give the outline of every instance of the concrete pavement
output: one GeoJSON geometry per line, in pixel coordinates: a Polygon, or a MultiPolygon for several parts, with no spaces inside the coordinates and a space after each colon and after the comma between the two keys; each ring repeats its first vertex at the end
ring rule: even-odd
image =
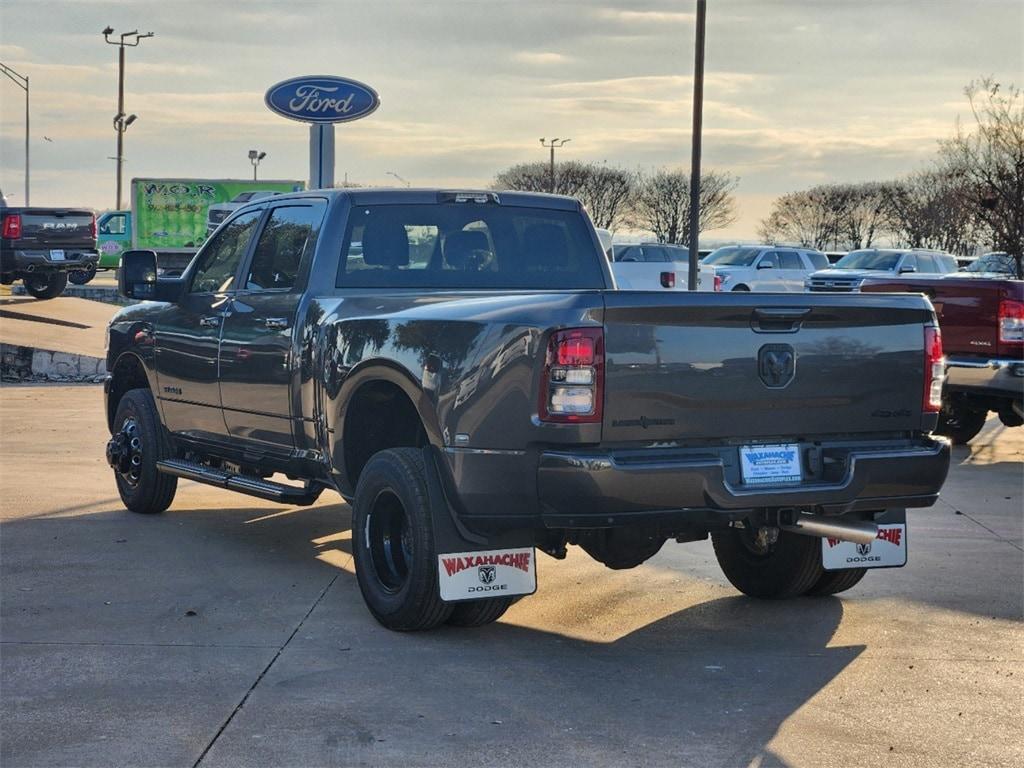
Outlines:
{"type": "Polygon", "coordinates": [[[1020,765],[1024,760],[1024,675],[1022,498],[1024,494],[1024,429],[1006,430],[992,419],[970,449],[956,449],[951,478],[936,508],[910,512],[910,565],[872,574],[843,597],[767,604],[740,597],[724,580],[707,543],[666,546],[652,561],[632,571],[609,572],[574,548],[564,563],[541,557],[538,594],[522,601],[492,628],[407,635],[383,631],[365,611],[352,573],[348,506],[329,496],[312,508],[286,508],[184,482],[170,511],[148,518],[123,511],[101,453],[106,439],[98,387],[5,387],[0,400],[0,642],[0,762],[5,766],[499,765],[850,766],[1020,765]]]}

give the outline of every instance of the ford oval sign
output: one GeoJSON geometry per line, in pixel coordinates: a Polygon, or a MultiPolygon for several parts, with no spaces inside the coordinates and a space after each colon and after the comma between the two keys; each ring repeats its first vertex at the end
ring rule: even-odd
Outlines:
{"type": "Polygon", "coordinates": [[[271,87],[266,93],[265,102],[269,109],[287,118],[308,123],[334,123],[351,121],[367,116],[378,108],[380,102],[377,93],[370,87],[354,80],[332,76],[302,76],[283,81],[271,87]]]}

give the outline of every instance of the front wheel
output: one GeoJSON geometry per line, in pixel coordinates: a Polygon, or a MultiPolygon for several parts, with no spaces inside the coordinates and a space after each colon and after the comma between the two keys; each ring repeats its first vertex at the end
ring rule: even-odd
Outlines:
{"type": "Polygon", "coordinates": [[[89,264],[86,268],[82,269],[71,270],[68,275],[69,282],[76,285],[84,285],[90,282],[97,274],[97,268],[95,264],[89,264]]]}
{"type": "Polygon", "coordinates": [[[712,533],[713,548],[719,564],[730,583],[741,592],[752,597],[775,599],[789,598],[805,594],[817,583],[823,573],[820,539],[780,530],[774,542],[748,526],[740,529],[732,528],[712,533]]]}
{"type": "Polygon", "coordinates": [[[439,593],[437,556],[434,545],[431,513],[423,455],[415,448],[398,448],[378,452],[369,460],[359,476],[353,508],[353,552],[358,583],[368,609],[383,626],[392,630],[410,631],[431,629],[445,622],[453,614],[452,606],[443,602],[439,593]]]}
{"type": "Polygon", "coordinates": [[[59,296],[65,290],[68,280],[68,274],[63,271],[38,271],[30,274],[22,280],[27,292],[37,299],[46,300],[59,296]]]}
{"type": "Polygon", "coordinates": [[[156,462],[172,457],[173,453],[150,390],[141,388],[127,391],[119,401],[114,421],[114,431],[106,449],[108,463],[114,471],[119,494],[126,507],[133,512],[145,514],[161,513],[169,507],[176,493],[177,478],[159,471],[156,462]]]}

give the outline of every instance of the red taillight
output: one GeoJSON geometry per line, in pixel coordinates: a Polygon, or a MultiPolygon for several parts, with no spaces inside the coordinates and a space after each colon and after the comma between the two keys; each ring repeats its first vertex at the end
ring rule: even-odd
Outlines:
{"type": "Polygon", "coordinates": [[[9,214],[4,218],[2,231],[3,233],[3,238],[10,239],[17,239],[21,238],[22,228],[21,218],[20,214],[9,214]]]}
{"type": "Polygon", "coordinates": [[[93,214],[92,219],[90,225],[90,238],[94,240],[97,236],[97,223],[95,214],[93,214]]]}
{"type": "Polygon", "coordinates": [[[999,327],[999,342],[1005,344],[1024,344],[1024,302],[1012,300],[1001,300],[999,307],[998,321],[999,327]]]}
{"type": "Polygon", "coordinates": [[[722,290],[723,278],[719,275],[714,275],[714,291],[718,292],[722,290]]]}
{"type": "Polygon", "coordinates": [[[942,392],[945,376],[945,362],[943,356],[941,333],[937,326],[925,326],[924,331],[925,357],[924,361],[925,367],[923,402],[923,410],[927,413],[938,413],[942,407],[942,392]]]}
{"type": "Polygon", "coordinates": [[[600,422],[602,418],[604,365],[603,328],[583,328],[557,331],[550,336],[539,391],[539,417],[542,421],[570,423],[587,423],[600,422]]]}
{"type": "Polygon", "coordinates": [[[674,288],[676,283],[676,277],[675,272],[660,272],[660,278],[661,286],[664,288],[674,288]]]}

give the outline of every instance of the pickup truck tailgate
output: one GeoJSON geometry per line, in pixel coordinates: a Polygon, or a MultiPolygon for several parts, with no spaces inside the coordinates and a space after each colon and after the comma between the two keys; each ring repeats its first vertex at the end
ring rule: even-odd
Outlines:
{"type": "Polygon", "coordinates": [[[73,247],[95,247],[95,232],[93,228],[93,212],[84,209],[30,208],[21,213],[21,236],[14,246],[22,249],[73,247]]]}
{"type": "Polygon", "coordinates": [[[605,304],[605,400],[602,441],[608,443],[645,441],[783,439],[921,430],[924,371],[924,325],[934,321],[931,305],[923,297],[801,294],[608,293],[605,304]]]}

